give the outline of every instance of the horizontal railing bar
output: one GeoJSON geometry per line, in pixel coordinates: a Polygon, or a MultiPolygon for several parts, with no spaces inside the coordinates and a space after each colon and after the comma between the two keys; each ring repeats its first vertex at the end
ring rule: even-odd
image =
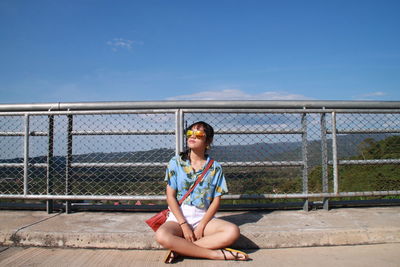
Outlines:
{"type": "MultiPolygon", "coordinates": [[[[388,114],[386,113],[400,114],[400,109],[380,109],[382,110],[374,109],[366,110],[358,109],[354,109],[348,108],[350,109],[326,109],[324,113],[330,113],[334,112],[342,114],[354,113],[359,114],[388,114]]],[[[317,112],[320,113],[322,112],[317,112]]]]}
{"type": "MultiPolygon", "coordinates": [[[[137,130],[133,131],[72,131],[71,134],[74,135],[133,135],[164,135],[166,134],[171,135],[175,134],[175,130],[165,131],[152,131],[146,130],[144,131],[137,130]]],[[[225,131],[221,130],[222,131],[215,131],[215,134],[224,134],[222,135],[229,134],[301,134],[304,132],[300,130],[265,130],[249,131],[233,130],[229,130],[225,131]]],[[[24,136],[24,132],[0,132],[0,136],[24,136]]],[[[29,136],[48,136],[48,132],[31,132],[29,136]]]]}
{"type": "Polygon", "coordinates": [[[49,199],[58,200],[164,200],[167,198],[163,195],[156,196],[129,196],[95,195],[12,195],[0,194],[0,199],[2,198],[15,199],[30,199],[47,200],[45,199],[51,200],[49,199]]]}
{"type": "MultiPolygon", "coordinates": [[[[158,167],[167,166],[167,163],[153,162],[124,163],[112,163],[108,162],[106,163],[72,163],[71,167],[158,167]]],[[[229,167],[252,166],[303,166],[303,161],[249,161],[247,162],[220,162],[221,165],[229,167]]],[[[388,164],[386,165],[395,164],[400,164],[400,159],[378,159],[376,160],[339,160],[339,165],[365,165],[388,164]]],[[[22,167],[25,165],[22,163],[0,163],[0,167],[22,167]]],[[[36,163],[32,164],[29,164],[29,166],[36,167],[47,167],[47,163],[36,163]]],[[[331,165],[334,163],[330,160],[327,164],[331,165]]]]}
{"type": "MultiPolygon", "coordinates": [[[[326,113],[328,112],[322,109],[248,109],[242,108],[244,109],[182,109],[183,114],[184,113],[217,113],[224,114],[222,113],[244,114],[250,113],[255,114],[262,114],[267,113],[276,114],[289,113],[293,114],[314,113],[326,113]]],[[[393,113],[393,110],[391,110],[391,113],[393,113]]]]}
{"type": "MultiPolygon", "coordinates": [[[[139,162],[137,163],[72,163],[70,167],[112,167],[116,168],[123,167],[165,167],[168,163],[151,162],[147,163],[143,162],[139,162]]],[[[255,166],[253,167],[264,166],[272,167],[275,166],[302,166],[305,164],[301,161],[267,161],[263,162],[221,162],[219,163],[225,167],[255,166]]]]}
{"type": "Polygon", "coordinates": [[[225,195],[221,197],[224,199],[261,199],[282,198],[280,199],[289,198],[326,198],[347,197],[370,196],[385,196],[400,195],[400,190],[393,191],[376,191],[354,192],[350,192],[328,193],[308,193],[304,194],[300,193],[296,194],[297,193],[291,194],[270,194],[248,195],[244,194],[240,195],[225,195]]]}
{"type": "MultiPolygon", "coordinates": [[[[71,131],[72,135],[162,135],[169,134],[167,135],[175,134],[175,131],[71,131]]],[[[301,134],[304,132],[300,130],[268,130],[250,131],[230,130],[228,131],[215,131],[215,134],[223,134],[221,135],[230,134],[301,134]]]]}
{"type": "Polygon", "coordinates": [[[0,136],[23,136],[26,134],[23,132],[0,132],[0,136]]]}
{"type": "Polygon", "coordinates": [[[258,130],[252,131],[254,130],[249,131],[233,130],[221,130],[219,131],[215,131],[215,134],[257,134],[301,134],[304,132],[300,130],[258,130]]]}
{"type": "MultiPolygon", "coordinates": [[[[111,167],[115,168],[126,167],[165,167],[168,163],[164,162],[160,163],[161,162],[148,162],[126,163],[120,163],[116,162],[114,163],[106,162],[102,163],[96,162],[98,163],[71,163],[71,167],[83,167],[81,168],[88,167],[111,167]]],[[[304,165],[303,161],[250,161],[246,162],[220,162],[220,164],[226,167],[238,167],[242,166],[251,167],[257,167],[264,166],[269,167],[296,166],[302,166],[304,165]]],[[[23,163],[0,163],[0,167],[23,167],[23,163]]],[[[47,167],[47,163],[37,163],[33,164],[29,164],[29,166],[36,167],[47,167]]]]}
{"type": "MultiPolygon", "coordinates": [[[[372,196],[389,196],[400,195],[400,190],[396,190],[394,191],[377,191],[355,192],[326,193],[310,193],[304,194],[300,193],[286,194],[261,194],[249,195],[245,194],[233,195],[223,195],[222,199],[233,199],[237,200],[242,199],[292,199],[315,198],[330,198],[349,197],[372,196]]],[[[99,195],[14,195],[0,194],[0,198],[17,199],[42,199],[65,200],[155,200],[166,200],[166,195],[140,196],[131,196],[99,195]]]]}
{"type": "MultiPolygon", "coordinates": [[[[20,167],[22,168],[24,167],[24,163],[0,163],[0,167],[18,167],[16,168],[20,167]]],[[[49,165],[46,163],[37,163],[31,164],[31,163],[27,165],[30,167],[36,167],[41,168],[45,168],[49,165]]]]}
{"type": "MultiPolygon", "coordinates": [[[[261,114],[265,113],[278,114],[287,113],[292,114],[315,113],[330,113],[334,112],[344,114],[348,113],[367,114],[388,114],[386,113],[400,114],[400,109],[372,109],[368,110],[358,109],[208,109],[187,109],[181,110],[185,113],[228,113],[241,114],[252,113],[261,114]]],[[[150,110],[97,110],[53,111],[44,111],[40,112],[36,111],[30,111],[0,112],[0,116],[23,116],[27,114],[34,116],[65,115],[98,115],[105,114],[109,115],[120,114],[169,114],[174,113],[176,109],[154,109],[150,110]]]]}
{"type": "Polygon", "coordinates": [[[305,162],[301,161],[251,161],[247,162],[219,162],[222,166],[227,167],[239,167],[243,166],[250,167],[254,167],[265,166],[269,167],[280,166],[303,166],[305,162]]]}
{"type": "Polygon", "coordinates": [[[260,109],[265,108],[275,109],[279,108],[284,109],[317,109],[341,109],[345,108],[358,109],[400,109],[400,101],[336,101],[314,100],[235,100],[224,101],[214,100],[210,100],[206,101],[202,100],[180,101],[147,101],[125,102],[78,102],[64,103],[60,102],[56,103],[13,104],[0,104],[0,111],[46,111],[53,110],[57,111],[68,110],[103,110],[126,109],[230,109],[228,108],[240,109],[244,108],[249,109],[260,109]]]}
{"type": "Polygon", "coordinates": [[[81,135],[79,136],[86,135],[174,135],[175,131],[171,130],[173,131],[72,131],[71,134],[76,136],[81,135]]]}
{"type": "MultiPolygon", "coordinates": [[[[175,131],[171,130],[172,131],[73,131],[72,134],[75,135],[138,135],[147,134],[151,135],[156,134],[175,134],[175,131]]],[[[300,130],[266,130],[250,131],[230,130],[222,131],[215,131],[215,133],[220,134],[301,134],[304,133],[300,130]]],[[[400,133],[400,129],[389,129],[385,130],[373,129],[368,130],[354,130],[336,131],[337,134],[342,134],[383,133],[400,133]]],[[[24,136],[24,132],[0,132],[0,136],[24,136]]],[[[48,136],[48,132],[40,132],[34,131],[30,132],[30,136],[48,136]]],[[[326,134],[332,134],[332,131],[328,130],[326,134]]]]}
{"type": "Polygon", "coordinates": [[[382,114],[391,113],[398,114],[400,113],[400,109],[371,109],[367,110],[361,109],[325,109],[322,108],[318,109],[182,109],[182,112],[187,113],[232,113],[236,114],[247,113],[269,113],[273,114],[288,113],[300,114],[307,113],[330,113],[334,112],[339,113],[350,113],[373,114],[382,114]]]}
{"type": "Polygon", "coordinates": [[[0,163],[0,167],[24,167],[24,163],[0,163]]]}
{"type": "MultiPolygon", "coordinates": [[[[368,129],[366,130],[339,130],[335,132],[338,134],[358,134],[375,133],[400,133],[400,129],[386,129],[382,130],[378,129],[368,129]]],[[[332,131],[328,129],[327,134],[332,134],[332,131]]]]}
{"type": "MultiPolygon", "coordinates": [[[[25,134],[25,132],[0,132],[0,136],[24,136],[25,134]]],[[[48,133],[46,132],[39,132],[33,131],[28,134],[31,136],[48,136],[48,133]]]]}
{"type": "MultiPolygon", "coordinates": [[[[374,160],[340,160],[338,161],[339,165],[367,165],[386,164],[400,164],[400,159],[378,159],[374,160]]],[[[330,161],[327,163],[331,165],[334,163],[331,161],[330,161]]]]}
{"type": "Polygon", "coordinates": [[[36,163],[34,164],[29,164],[29,167],[34,167],[47,168],[48,164],[46,163],[36,163]]]}
{"type": "Polygon", "coordinates": [[[45,111],[37,112],[39,111],[11,112],[0,112],[0,116],[23,116],[27,114],[34,116],[46,116],[53,115],[57,116],[68,115],[100,115],[104,114],[108,115],[125,114],[127,115],[132,114],[171,114],[175,113],[176,109],[167,109],[169,110],[161,109],[153,109],[149,110],[84,110],[78,111],[80,110],[74,111],[45,111]]]}
{"type": "Polygon", "coordinates": [[[158,162],[150,162],[126,163],[112,163],[109,162],[105,163],[71,163],[71,167],[81,168],[94,167],[100,167],[98,168],[105,167],[119,168],[124,167],[165,167],[169,164],[165,162],[162,163],[158,162]]]}
{"type": "MultiPolygon", "coordinates": [[[[182,112],[189,113],[232,113],[239,114],[254,113],[258,114],[267,113],[275,114],[288,113],[298,114],[309,113],[330,113],[334,112],[339,113],[350,113],[373,114],[385,114],[389,113],[398,114],[400,113],[400,109],[384,110],[374,109],[374,110],[346,109],[277,109],[216,109],[212,110],[208,109],[186,109],[182,112]]],[[[176,112],[170,109],[166,110],[161,109],[159,110],[101,110],[79,111],[48,111],[36,112],[32,111],[22,112],[0,112],[0,116],[23,116],[27,114],[34,116],[65,115],[98,115],[105,114],[109,115],[120,114],[168,114],[176,112]]]]}

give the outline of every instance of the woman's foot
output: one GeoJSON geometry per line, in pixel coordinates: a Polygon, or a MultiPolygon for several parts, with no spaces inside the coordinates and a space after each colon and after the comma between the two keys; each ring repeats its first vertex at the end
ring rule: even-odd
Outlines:
{"type": "Polygon", "coordinates": [[[169,250],[165,256],[164,261],[164,263],[170,264],[174,262],[179,255],[175,252],[171,250],[169,250]]]}
{"type": "Polygon", "coordinates": [[[245,252],[238,250],[230,248],[225,248],[220,250],[223,256],[223,259],[226,260],[245,261],[249,260],[249,256],[245,252]]]}

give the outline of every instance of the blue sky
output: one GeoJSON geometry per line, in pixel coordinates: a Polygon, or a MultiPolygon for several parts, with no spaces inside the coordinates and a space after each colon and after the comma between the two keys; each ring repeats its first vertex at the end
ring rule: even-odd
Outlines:
{"type": "Polygon", "coordinates": [[[257,1],[253,0],[207,1],[104,1],[98,0],[42,1],[0,0],[0,103],[104,101],[187,100],[193,99],[294,100],[312,99],[319,100],[400,100],[400,1],[375,0],[288,1],[257,1]]]}

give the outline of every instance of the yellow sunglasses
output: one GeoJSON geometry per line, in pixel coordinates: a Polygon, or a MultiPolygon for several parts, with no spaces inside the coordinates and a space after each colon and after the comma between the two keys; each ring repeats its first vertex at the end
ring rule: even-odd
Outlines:
{"type": "Polygon", "coordinates": [[[206,132],[198,130],[192,131],[194,130],[188,130],[186,133],[187,138],[189,138],[194,135],[197,139],[199,139],[207,135],[204,133],[206,132]]]}

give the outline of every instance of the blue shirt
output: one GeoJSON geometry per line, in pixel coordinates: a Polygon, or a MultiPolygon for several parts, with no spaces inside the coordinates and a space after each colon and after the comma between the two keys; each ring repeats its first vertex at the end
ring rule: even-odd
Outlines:
{"type": "MultiPolygon", "coordinates": [[[[221,165],[215,161],[214,162],[201,181],[183,203],[189,205],[195,206],[201,209],[207,209],[214,198],[222,195],[228,192],[225,178],[223,174],[221,165]]],[[[166,173],[165,180],[171,188],[177,191],[177,200],[179,201],[196,181],[198,177],[203,171],[210,160],[208,156],[206,162],[201,170],[196,171],[192,168],[189,160],[183,161],[180,156],[175,156],[169,161],[166,173]]]]}

